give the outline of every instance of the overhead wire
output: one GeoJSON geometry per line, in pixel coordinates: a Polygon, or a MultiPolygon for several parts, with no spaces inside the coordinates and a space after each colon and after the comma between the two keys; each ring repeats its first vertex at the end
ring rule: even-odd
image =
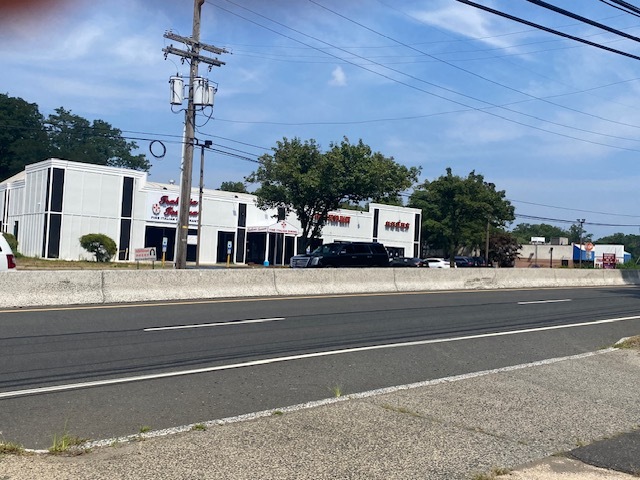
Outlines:
{"type": "Polygon", "coordinates": [[[544,26],[504,12],[467,0],[455,0],[455,1],[477,8],[513,21],[527,25],[538,29],[550,33],[588,45],[637,60],[640,60],[640,56],[639,56],[609,47],[572,35],[553,29],[544,26]]]}
{"type": "MultiPolygon", "coordinates": [[[[331,13],[364,29],[396,43],[406,48],[408,48],[453,68],[471,75],[493,84],[525,96],[531,99],[538,100],[554,106],[616,124],[621,123],[616,121],[607,119],[603,117],[562,105],[541,97],[535,96],[491,79],[432,55],[369,27],[327,7],[314,0],[307,0],[311,3],[322,8],[331,13]]],[[[569,127],[563,124],[543,119],[533,116],[533,118],[550,123],[557,126],[572,128],[587,133],[601,135],[613,138],[635,141],[637,140],[623,137],[613,136],[575,127],[569,127]]],[[[499,107],[510,111],[520,113],[516,110],[506,108],[503,104],[499,107]]],[[[624,125],[628,127],[633,125],[624,125]]]]}
{"type": "MultiPolygon", "coordinates": [[[[580,141],[591,144],[603,146],[621,150],[638,152],[639,150],[577,137],[525,123],[490,111],[486,108],[479,108],[427,90],[400,80],[357,63],[349,61],[329,52],[323,52],[328,55],[342,60],[352,65],[374,74],[410,88],[446,101],[460,105],[472,110],[479,111],[503,120],[529,128],[562,137],[580,141]]],[[[508,111],[543,122],[554,123],[541,118],[511,109],[444,87],[395,69],[386,66],[377,62],[371,62],[376,65],[409,78],[463,97],[483,103],[495,108],[502,108],[508,111]]],[[[231,0],[224,0],[235,6],[299,34],[352,55],[353,54],[325,41],[307,34],[239,4],[231,0]]],[[[209,4],[230,14],[238,17],[274,33],[311,48],[317,48],[300,40],[273,29],[221,6],[209,0],[204,0],[209,4]]],[[[593,132],[562,124],[555,124],[562,127],[604,136],[610,135],[593,132]]],[[[246,122],[236,121],[236,123],[258,123],[256,122],[246,122]]],[[[369,61],[366,57],[358,56],[360,58],[369,61]]]]}
{"type": "Polygon", "coordinates": [[[640,43],[640,38],[637,37],[617,29],[612,28],[607,25],[594,21],[570,11],[561,8],[543,1],[541,0],[525,0],[528,2],[571,18],[614,34],[640,43]]]}

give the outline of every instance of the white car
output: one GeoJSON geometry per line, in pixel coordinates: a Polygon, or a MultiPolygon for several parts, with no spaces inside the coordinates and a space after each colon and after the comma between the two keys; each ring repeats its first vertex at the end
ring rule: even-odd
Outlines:
{"type": "Polygon", "coordinates": [[[441,268],[448,269],[450,268],[450,264],[447,260],[440,258],[427,258],[423,260],[429,265],[429,268],[441,268]]]}
{"type": "Polygon", "coordinates": [[[11,249],[7,241],[2,233],[0,233],[0,271],[15,271],[16,267],[15,258],[11,249]]]}

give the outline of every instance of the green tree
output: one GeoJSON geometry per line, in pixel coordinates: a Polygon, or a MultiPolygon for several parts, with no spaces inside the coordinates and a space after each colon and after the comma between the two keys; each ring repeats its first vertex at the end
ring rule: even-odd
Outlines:
{"type": "Polygon", "coordinates": [[[46,158],[48,151],[48,140],[44,125],[44,119],[35,103],[29,103],[20,98],[9,97],[5,94],[0,94],[0,180],[6,179],[23,170],[25,165],[41,161],[46,158]]]}
{"type": "Polygon", "coordinates": [[[82,247],[89,252],[95,254],[96,260],[98,262],[109,262],[116,253],[117,251],[117,247],[115,241],[105,234],[87,234],[82,236],[79,240],[82,247]]]}
{"type": "Polygon", "coordinates": [[[578,244],[582,241],[583,245],[585,243],[591,242],[593,234],[586,232],[583,227],[582,231],[579,223],[570,226],[568,233],[569,242],[573,243],[578,244]]]}
{"type": "Polygon", "coordinates": [[[521,244],[529,244],[532,237],[545,237],[549,242],[551,238],[565,237],[569,238],[570,234],[568,231],[556,226],[549,225],[544,223],[538,224],[521,223],[512,229],[511,233],[514,235],[521,244]]]}
{"type": "Polygon", "coordinates": [[[442,248],[448,253],[452,267],[454,263],[454,257],[463,246],[474,247],[481,245],[486,235],[487,225],[497,228],[503,228],[514,219],[514,208],[506,198],[504,190],[498,191],[493,183],[486,182],[483,176],[471,171],[467,177],[453,176],[451,168],[446,168],[446,174],[433,181],[426,181],[415,190],[410,199],[408,206],[421,209],[423,214],[423,238],[431,245],[437,248],[442,248]]]}
{"type": "Polygon", "coordinates": [[[339,143],[331,143],[328,152],[322,152],[315,140],[301,141],[298,137],[291,140],[285,138],[273,148],[273,155],[267,153],[261,157],[259,168],[246,178],[247,182],[261,184],[256,191],[258,206],[263,209],[282,207],[288,212],[295,212],[301,224],[302,249],[309,246],[312,240],[319,237],[329,212],[338,208],[345,202],[358,204],[367,201],[384,202],[398,197],[399,193],[409,188],[417,181],[419,169],[415,167],[408,168],[397,163],[392,158],[373,151],[361,141],[352,145],[346,137],[339,143]]]}
{"type": "Polygon", "coordinates": [[[128,142],[122,136],[121,130],[114,128],[108,123],[102,120],[95,120],[91,123],[86,119],[60,107],[46,121],[50,146],[49,150],[50,156],[81,162],[146,171],[150,171],[151,165],[143,154],[133,155],[131,152],[137,148],[136,142],[128,142]]]}
{"type": "Polygon", "coordinates": [[[242,193],[249,193],[244,182],[236,181],[223,181],[220,186],[220,190],[229,192],[242,193]]]}
{"type": "Polygon", "coordinates": [[[609,244],[624,245],[626,251],[632,255],[633,259],[637,259],[640,258],[640,235],[616,233],[611,235],[600,238],[594,242],[597,244],[609,244]]]}

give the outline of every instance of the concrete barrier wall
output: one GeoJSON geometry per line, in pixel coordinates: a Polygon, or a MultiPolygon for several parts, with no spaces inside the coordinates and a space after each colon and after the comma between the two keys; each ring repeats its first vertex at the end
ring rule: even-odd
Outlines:
{"type": "Polygon", "coordinates": [[[98,271],[17,271],[9,273],[0,273],[0,307],[19,307],[55,305],[96,304],[103,303],[102,272],[98,271]]]}
{"type": "Polygon", "coordinates": [[[363,293],[520,288],[544,288],[640,285],[640,271],[634,270],[508,269],[418,269],[400,268],[370,269],[269,269],[260,269],[85,271],[19,271],[0,275],[0,308],[53,305],[69,305],[220,298],[363,293]]]}
{"type": "Polygon", "coordinates": [[[104,303],[170,300],[198,299],[209,298],[269,296],[277,295],[274,279],[274,270],[264,269],[231,269],[227,270],[181,270],[103,271],[103,281],[104,303]]]}

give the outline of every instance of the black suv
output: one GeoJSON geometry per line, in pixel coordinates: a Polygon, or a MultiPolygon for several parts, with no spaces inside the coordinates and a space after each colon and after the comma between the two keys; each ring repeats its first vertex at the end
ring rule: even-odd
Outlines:
{"type": "Polygon", "coordinates": [[[385,267],[389,266],[389,256],[383,244],[372,242],[335,242],[320,246],[309,254],[299,255],[293,256],[290,261],[290,266],[294,268],[321,267],[385,267]]]}

